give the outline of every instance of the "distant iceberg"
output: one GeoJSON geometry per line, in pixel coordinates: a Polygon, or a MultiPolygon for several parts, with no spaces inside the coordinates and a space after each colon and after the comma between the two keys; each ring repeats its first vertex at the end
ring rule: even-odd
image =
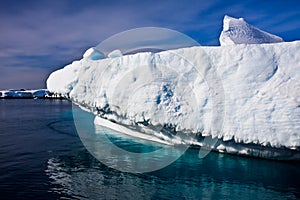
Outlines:
{"type": "Polygon", "coordinates": [[[12,98],[10,99],[17,98],[25,99],[40,98],[61,98],[61,96],[59,94],[57,95],[53,93],[46,89],[26,90],[24,89],[11,89],[9,90],[4,90],[0,91],[0,98],[5,98],[7,99],[12,98]]]}
{"type": "Polygon", "coordinates": [[[4,90],[0,91],[0,98],[43,98],[47,96],[50,96],[50,92],[48,90],[44,89],[34,90],[16,89],[12,89],[8,90],[4,90]]]}
{"type": "Polygon", "coordinates": [[[234,27],[233,32],[229,33],[222,32],[220,40],[222,47],[193,47],[154,53],[139,53],[132,55],[119,56],[97,60],[89,59],[82,59],[52,73],[47,80],[47,88],[51,91],[68,97],[78,104],[94,112],[97,116],[128,127],[136,126],[141,128],[150,127],[154,130],[166,129],[169,131],[180,132],[186,135],[181,141],[195,145],[203,145],[200,138],[207,136],[218,138],[218,142],[210,147],[216,151],[237,154],[277,159],[300,159],[300,67],[300,41],[290,42],[283,42],[281,38],[266,33],[246,24],[243,20],[230,18],[226,16],[223,23],[229,22],[229,27],[234,27]],[[208,86],[205,78],[209,76],[212,66],[217,70],[224,92],[224,118],[222,131],[213,131],[211,124],[213,105],[211,94],[218,93],[208,86]],[[193,65],[201,67],[196,72],[186,60],[191,61],[193,65]],[[275,44],[247,44],[250,43],[273,43],[275,44]],[[249,28],[246,32],[237,30],[244,30],[245,26],[249,28]],[[189,136],[193,139],[196,134],[196,140],[188,140],[189,136]],[[176,68],[166,68],[166,66],[176,66],[176,68]],[[231,44],[247,43],[238,45],[225,45],[231,44]],[[243,23],[235,23],[236,19],[243,23]],[[199,72],[204,79],[198,77],[199,72]]]}

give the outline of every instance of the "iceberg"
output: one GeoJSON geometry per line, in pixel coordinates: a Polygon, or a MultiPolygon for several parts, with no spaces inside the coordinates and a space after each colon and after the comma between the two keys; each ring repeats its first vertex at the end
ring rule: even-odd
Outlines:
{"type": "MultiPolygon", "coordinates": [[[[220,152],[276,159],[300,159],[300,81],[300,41],[267,44],[252,44],[224,45],[217,47],[202,47],[198,46],[165,51],[156,53],[146,52],[94,60],[84,58],[50,74],[47,83],[48,90],[69,98],[73,101],[96,115],[95,123],[105,124],[103,119],[112,123],[143,132],[161,139],[165,143],[183,143],[198,146],[203,146],[205,141],[203,137],[217,138],[218,142],[208,147],[214,150],[220,152]],[[222,129],[214,131],[214,122],[213,115],[216,104],[222,106],[225,113],[221,113],[222,129]],[[213,84],[221,84],[222,91],[216,91],[213,84]],[[213,69],[217,72],[217,76],[210,76],[213,69]],[[223,98],[217,99],[220,97],[219,93],[223,93],[223,98]],[[214,83],[215,78],[220,80],[214,83]],[[181,137],[177,138],[179,132],[181,137]]],[[[262,42],[261,40],[255,40],[250,34],[251,41],[262,42]]],[[[272,43],[271,39],[265,42],[272,43]]],[[[229,20],[226,16],[224,21],[229,20]]],[[[221,120],[217,117],[215,121],[221,120]]]]}
{"type": "Polygon", "coordinates": [[[50,92],[46,89],[29,90],[21,89],[12,89],[8,90],[4,90],[0,91],[0,98],[55,98],[51,92],[50,92]]]}
{"type": "Polygon", "coordinates": [[[219,39],[221,46],[236,44],[253,44],[270,43],[274,43],[283,42],[283,39],[281,37],[268,33],[257,28],[249,24],[242,18],[237,19],[226,15],[225,16],[223,20],[223,29],[222,31],[219,39]]]}
{"type": "Polygon", "coordinates": [[[47,87],[52,92],[60,93],[64,96],[68,96],[75,102],[95,112],[102,117],[121,124],[130,125],[146,122],[156,127],[164,126],[167,124],[176,125],[177,131],[186,130],[194,134],[200,133],[206,136],[217,137],[223,141],[232,141],[236,143],[253,144],[278,148],[299,149],[300,143],[300,98],[299,94],[300,88],[300,41],[275,44],[241,45],[221,47],[194,47],[156,53],[140,53],[111,59],[95,60],[84,60],[76,61],[62,69],[56,71],[50,75],[47,81],[47,87]],[[177,75],[166,71],[164,67],[156,65],[163,61],[177,66],[180,72],[186,69],[184,59],[178,59],[173,53],[178,53],[194,60],[195,63],[208,62],[210,66],[215,66],[219,74],[223,85],[225,97],[224,102],[226,114],[224,119],[223,130],[217,135],[211,135],[210,123],[212,104],[209,90],[204,80],[183,80],[174,83],[162,80],[157,74],[165,72],[171,77],[177,75]],[[199,114],[189,115],[193,112],[184,99],[188,97],[178,87],[190,84],[199,86],[193,97],[197,98],[199,114]],[[143,82],[150,83],[159,83],[153,85],[149,84],[137,90],[135,86],[140,86],[143,82]],[[178,116],[184,116],[180,121],[176,121],[178,116]],[[202,55],[204,50],[209,59],[202,55]],[[127,94],[133,94],[128,98],[127,94]]]}

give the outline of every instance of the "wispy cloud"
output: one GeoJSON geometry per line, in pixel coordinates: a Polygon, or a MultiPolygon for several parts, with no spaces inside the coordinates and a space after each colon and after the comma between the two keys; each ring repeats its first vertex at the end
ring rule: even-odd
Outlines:
{"type": "MultiPolygon", "coordinates": [[[[239,1],[227,0],[216,0],[208,1],[204,0],[180,1],[174,1],[168,0],[156,2],[152,1],[139,1],[135,0],[113,1],[90,0],[82,1],[65,0],[61,1],[43,0],[36,1],[32,0],[23,1],[19,0],[2,1],[0,11],[0,80],[4,80],[8,73],[14,73],[13,69],[27,66],[27,71],[35,69],[44,77],[52,71],[74,60],[79,59],[84,51],[91,46],[95,46],[100,42],[114,34],[130,29],[148,26],[153,26],[169,28],[185,33],[197,40],[200,44],[209,45],[218,45],[218,39],[222,26],[222,20],[225,13],[237,17],[243,17],[249,22],[263,30],[278,34],[287,40],[299,39],[300,25],[300,3],[286,3],[282,1],[262,2],[258,0],[239,1]],[[1,71],[5,68],[6,75],[1,71]]],[[[18,79],[11,79],[10,83],[15,81],[17,86],[18,79]]],[[[16,73],[25,72],[16,69],[16,73]]],[[[8,84],[7,81],[0,84],[8,84]]],[[[36,74],[36,70],[31,73],[36,74]]]]}

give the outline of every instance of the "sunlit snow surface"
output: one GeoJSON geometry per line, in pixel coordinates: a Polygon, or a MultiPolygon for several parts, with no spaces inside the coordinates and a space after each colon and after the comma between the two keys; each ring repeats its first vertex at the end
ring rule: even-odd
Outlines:
{"type": "Polygon", "coordinates": [[[222,31],[219,39],[221,46],[237,44],[253,44],[270,43],[274,43],[283,42],[282,38],[272,34],[268,33],[257,28],[249,24],[242,18],[237,19],[226,15],[224,18],[223,23],[223,29],[222,31]]]}
{"type": "MultiPolygon", "coordinates": [[[[194,47],[156,53],[143,53],[99,60],[84,59],[76,61],[62,69],[52,73],[47,81],[47,86],[50,91],[57,92],[69,97],[74,101],[98,114],[102,117],[127,126],[139,125],[144,126],[163,127],[167,125],[187,134],[218,137],[222,141],[227,141],[227,143],[218,143],[215,147],[217,151],[245,154],[250,154],[263,157],[279,157],[283,154],[277,155],[264,155],[245,148],[225,146],[230,143],[249,144],[249,146],[263,146],[267,148],[294,149],[299,152],[300,141],[300,80],[300,41],[273,44],[259,44],[216,47],[194,47]],[[212,132],[212,92],[207,83],[206,75],[213,66],[217,70],[224,90],[224,106],[225,112],[223,128],[219,133],[212,132]],[[193,65],[197,66],[198,72],[187,74],[183,72],[190,70],[190,64],[185,61],[191,61],[193,65]],[[194,76],[198,73],[198,77],[194,76]]],[[[299,160],[299,153],[295,155],[299,160]]],[[[296,159],[292,155],[291,159],[296,159]]]]}

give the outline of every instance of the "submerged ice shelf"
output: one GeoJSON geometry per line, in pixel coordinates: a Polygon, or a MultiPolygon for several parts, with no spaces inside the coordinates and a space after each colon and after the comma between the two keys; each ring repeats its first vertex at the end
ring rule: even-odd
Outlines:
{"type": "Polygon", "coordinates": [[[204,145],[203,136],[219,139],[211,146],[215,151],[278,159],[300,159],[300,95],[300,41],[269,44],[250,44],[228,45],[217,47],[192,47],[166,51],[158,53],[139,53],[132,55],[122,55],[105,58],[94,48],[89,49],[84,58],[52,73],[47,80],[47,88],[52,92],[58,93],[71,99],[78,104],[90,110],[100,117],[127,127],[138,127],[138,130],[153,130],[146,133],[155,136],[165,142],[180,142],[195,145],[204,145]],[[220,118],[214,121],[215,106],[223,107],[220,118]],[[168,141],[168,136],[173,137],[177,133],[181,133],[187,137],[168,141]],[[214,130],[214,124],[218,122],[222,123],[221,129],[214,130]],[[223,90],[216,91],[216,87],[223,90]]]}

